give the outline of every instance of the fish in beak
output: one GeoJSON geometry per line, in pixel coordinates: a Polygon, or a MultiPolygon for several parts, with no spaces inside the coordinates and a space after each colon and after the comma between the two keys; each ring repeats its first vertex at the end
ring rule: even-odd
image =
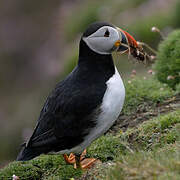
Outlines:
{"type": "Polygon", "coordinates": [[[128,53],[138,60],[144,61],[145,57],[145,54],[144,54],[142,46],[138,45],[138,42],[127,32],[117,27],[116,28],[119,34],[120,39],[115,44],[116,49],[117,47],[116,51],[122,53],[120,54],[128,53]]]}
{"type": "MultiPolygon", "coordinates": [[[[120,40],[119,45],[117,51],[123,54],[123,53],[128,52],[128,49],[129,51],[131,47],[136,48],[138,48],[138,45],[136,40],[127,32],[117,27],[116,28],[119,34],[120,40]]],[[[115,46],[117,45],[116,43],[115,46]]]]}

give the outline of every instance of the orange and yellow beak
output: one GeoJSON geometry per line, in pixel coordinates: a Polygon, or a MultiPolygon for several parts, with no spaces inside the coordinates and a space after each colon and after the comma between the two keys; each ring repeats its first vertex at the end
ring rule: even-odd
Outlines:
{"type": "Polygon", "coordinates": [[[114,45],[117,49],[117,51],[121,53],[122,54],[126,52],[129,52],[130,48],[138,48],[138,46],[137,42],[130,34],[123,30],[117,27],[116,30],[117,28],[120,38],[120,40],[116,41],[114,45]]]}

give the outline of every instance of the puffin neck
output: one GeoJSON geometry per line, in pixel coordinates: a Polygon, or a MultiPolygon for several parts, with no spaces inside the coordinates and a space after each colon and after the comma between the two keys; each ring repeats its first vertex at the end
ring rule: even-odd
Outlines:
{"type": "Polygon", "coordinates": [[[80,43],[79,52],[79,56],[78,65],[82,64],[83,63],[93,64],[95,66],[99,66],[97,65],[104,66],[108,66],[109,68],[114,70],[115,68],[114,69],[114,64],[113,59],[111,54],[107,54],[103,55],[104,54],[99,54],[90,49],[82,39],[81,39],[80,43]]]}

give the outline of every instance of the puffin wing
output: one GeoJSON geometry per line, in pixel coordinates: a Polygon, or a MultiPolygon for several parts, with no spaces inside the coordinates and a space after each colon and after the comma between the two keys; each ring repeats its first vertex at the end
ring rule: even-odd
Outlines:
{"type": "Polygon", "coordinates": [[[91,128],[95,127],[96,121],[96,117],[99,112],[98,108],[101,104],[104,93],[105,92],[94,90],[95,86],[87,87],[86,86],[80,87],[79,85],[66,82],[61,82],[55,89],[48,98],[40,114],[39,120],[33,133],[31,137],[26,146],[34,147],[37,148],[48,147],[48,151],[58,151],[71,148],[79,144],[83,141],[83,137],[88,134],[91,128]]]}

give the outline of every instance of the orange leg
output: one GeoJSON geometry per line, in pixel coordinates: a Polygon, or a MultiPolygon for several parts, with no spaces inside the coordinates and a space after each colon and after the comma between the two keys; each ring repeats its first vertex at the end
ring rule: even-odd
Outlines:
{"type": "Polygon", "coordinates": [[[86,153],[86,149],[85,149],[80,156],[75,155],[77,156],[75,156],[72,152],[69,156],[69,158],[65,153],[63,156],[65,160],[68,164],[74,164],[74,168],[76,169],[77,168],[86,169],[91,167],[97,160],[98,159],[92,158],[85,158],[86,153]]]}
{"type": "Polygon", "coordinates": [[[87,150],[85,149],[82,153],[80,157],[80,161],[83,161],[81,160],[85,159],[86,153],[87,155],[87,150]]]}

